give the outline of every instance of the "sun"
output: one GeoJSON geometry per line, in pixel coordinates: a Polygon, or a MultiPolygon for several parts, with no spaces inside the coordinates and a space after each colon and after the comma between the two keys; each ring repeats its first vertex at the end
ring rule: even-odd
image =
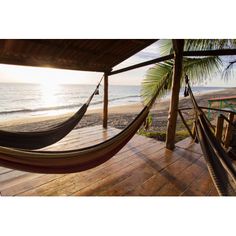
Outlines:
{"type": "Polygon", "coordinates": [[[58,105],[58,100],[57,95],[63,90],[62,85],[58,84],[60,83],[55,83],[51,80],[42,80],[40,83],[40,88],[42,103],[46,106],[48,106],[53,107],[58,105]]]}

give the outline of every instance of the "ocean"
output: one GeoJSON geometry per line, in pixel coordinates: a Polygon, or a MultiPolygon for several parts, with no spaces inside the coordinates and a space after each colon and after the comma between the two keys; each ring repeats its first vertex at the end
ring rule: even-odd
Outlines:
{"type": "MultiPolygon", "coordinates": [[[[0,85],[0,121],[22,118],[28,118],[38,116],[45,116],[56,115],[71,112],[75,112],[88,98],[94,90],[96,85],[60,85],[50,86],[42,84],[2,83],[0,85]]],[[[140,86],[133,86],[111,85],[109,87],[109,106],[116,106],[139,103],[141,102],[140,93],[140,86]]],[[[103,88],[101,85],[99,95],[96,95],[92,101],[89,109],[102,108],[103,104],[103,88]]],[[[197,94],[224,89],[224,87],[194,87],[193,91],[197,94]]],[[[181,89],[180,95],[183,96],[183,89],[181,89]]],[[[168,94],[165,98],[166,100],[169,96],[168,94]]]]}

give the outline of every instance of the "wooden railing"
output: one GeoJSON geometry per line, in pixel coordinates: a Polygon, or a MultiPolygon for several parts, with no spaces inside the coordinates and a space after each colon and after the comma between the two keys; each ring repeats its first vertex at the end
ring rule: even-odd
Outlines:
{"type": "MultiPolygon", "coordinates": [[[[234,117],[236,114],[236,112],[232,111],[224,110],[223,109],[209,108],[212,110],[220,112],[224,112],[228,113],[228,114],[227,118],[225,115],[221,114],[217,117],[217,121],[216,125],[215,132],[216,137],[226,149],[229,147],[231,139],[232,139],[232,132],[234,127],[236,127],[236,125],[232,122],[234,121],[234,117]],[[226,121],[226,125],[225,123],[226,121]]],[[[194,126],[191,131],[191,129],[188,125],[183,116],[182,111],[185,110],[190,110],[193,108],[187,108],[182,108],[177,110],[182,121],[190,135],[193,139],[196,139],[196,135],[194,131],[194,126]]],[[[209,109],[208,107],[199,107],[204,110],[205,110],[209,109]]]]}

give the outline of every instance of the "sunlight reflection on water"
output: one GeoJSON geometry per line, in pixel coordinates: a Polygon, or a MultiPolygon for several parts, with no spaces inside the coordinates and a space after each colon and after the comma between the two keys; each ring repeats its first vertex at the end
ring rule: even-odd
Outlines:
{"type": "Polygon", "coordinates": [[[58,102],[58,96],[55,95],[62,93],[64,89],[61,85],[57,84],[45,83],[43,83],[41,84],[40,85],[41,101],[43,106],[48,107],[53,107],[57,106],[58,102]]]}

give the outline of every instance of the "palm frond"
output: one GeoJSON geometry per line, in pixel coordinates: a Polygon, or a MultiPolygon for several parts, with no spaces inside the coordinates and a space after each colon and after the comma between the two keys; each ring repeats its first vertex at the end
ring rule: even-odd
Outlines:
{"type": "Polygon", "coordinates": [[[206,80],[206,79],[210,79],[211,80],[215,75],[221,71],[222,63],[219,57],[211,56],[210,57],[196,58],[184,58],[183,61],[183,72],[189,75],[189,78],[191,78],[192,84],[200,83],[206,80]]]}
{"type": "MultiPolygon", "coordinates": [[[[211,50],[220,49],[235,48],[236,46],[236,40],[234,39],[186,39],[185,42],[184,50],[186,51],[203,50],[211,50]]],[[[167,55],[173,53],[173,49],[172,40],[170,39],[162,39],[158,41],[159,49],[160,47],[160,52],[162,56],[167,55]]]]}
{"type": "MultiPolygon", "coordinates": [[[[223,66],[221,57],[215,56],[209,57],[185,57],[183,60],[183,74],[181,80],[182,87],[184,82],[183,78],[185,73],[188,74],[190,79],[193,84],[199,83],[204,81],[207,79],[212,79],[216,73],[220,73],[223,66]]],[[[142,83],[141,94],[142,100],[146,103],[151,100],[151,99],[166,78],[168,79],[168,82],[159,95],[159,97],[164,95],[170,90],[172,82],[173,66],[173,60],[168,60],[170,61],[163,62],[156,65],[147,71],[146,76],[142,83]]],[[[210,50],[226,48],[231,48],[236,47],[236,40],[230,39],[186,39],[185,42],[184,50],[210,50]]],[[[172,40],[166,39],[164,40],[159,40],[160,52],[162,56],[172,53],[173,49],[172,40]]],[[[229,65],[226,69],[227,74],[232,73],[233,67],[236,63],[234,62],[229,65]]]]}
{"type": "MultiPolygon", "coordinates": [[[[167,82],[165,87],[160,90],[159,98],[166,94],[170,91],[172,82],[173,66],[173,59],[168,61],[157,64],[153,67],[148,70],[145,78],[142,83],[141,92],[141,96],[145,104],[150,101],[153,96],[159,88],[165,79],[167,78],[167,82]]],[[[188,74],[192,84],[200,83],[206,78],[212,78],[216,72],[220,70],[221,64],[221,60],[217,57],[206,57],[202,58],[184,58],[183,65],[183,72],[181,80],[181,86],[184,87],[184,73],[188,74]]]]}
{"type": "Polygon", "coordinates": [[[236,41],[232,39],[187,39],[189,40],[185,40],[185,43],[184,50],[188,51],[193,50],[208,50],[223,49],[235,47],[236,43],[236,41]]]}
{"type": "Polygon", "coordinates": [[[184,50],[188,51],[193,50],[209,50],[213,49],[214,45],[215,45],[215,41],[211,39],[187,39],[189,40],[185,40],[185,43],[184,50]]]}
{"type": "Polygon", "coordinates": [[[232,59],[234,60],[229,61],[227,66],[226,67],[223,72],[223,79],[227,81],[230,79],[234,79],[235,78],[236,70],[235,71],[236,67],[236,59],[232,59]]]}
{"type": "Polygon", "coordinates": [[[158,45],[160,50],[160,55],[163,56],[168,55],[172,53],[173,53],[172,40],[170,39],[161,39],[158,41],[158,45]]]}
{"type": "Polygon", "coordinates": [[[151,68],[147,71],[146,76],[142,83],[141,88],[141,96],[143,100],[144,104],[147,104],[152,98],[156,93],[156,92],[163,83],[163,81],[167,79],[167,81],[165,85],[161,90],[158,97],[163,96],[171,87],[172,71],[173,65],[173,61],[171,60],[169,61],[163,62],[158,64],[151,68]]]}

